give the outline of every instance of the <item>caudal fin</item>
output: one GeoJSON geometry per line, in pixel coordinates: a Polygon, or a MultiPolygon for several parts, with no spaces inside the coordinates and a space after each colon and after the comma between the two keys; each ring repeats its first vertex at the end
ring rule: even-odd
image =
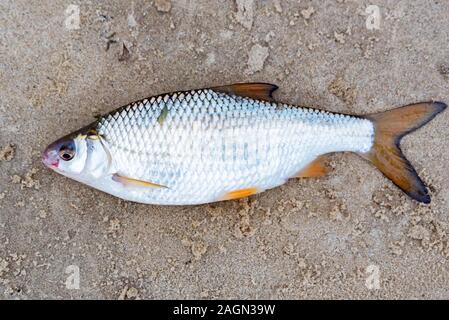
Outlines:
{"type": "Polygon", "coordinates": [[[446,109],[447,105],[441,102],[424,102],[422,103],[414,104],[379,113],[366,116],[365,117],[373,121],[375,129],[375,135],[374,144],[370,151],[366,153],[360,153],[360,155],[371,162],[387,177],[396,185],[412,198],[420,202],[427,203],[431,200],[425,185],[418,175],[413,167],[400,150],[400,140],[406,135],[421,127],[434,118],[439,113],[446,109]]]}

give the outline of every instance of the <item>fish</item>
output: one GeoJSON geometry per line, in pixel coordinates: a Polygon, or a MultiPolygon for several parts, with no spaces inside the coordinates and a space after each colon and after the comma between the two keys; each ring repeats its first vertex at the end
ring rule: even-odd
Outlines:
{"type": "Polygon", "coordinates": [[[282,185],[292,178],[305,178],[322,177],[328,174],[327,158],[330,154],[338,152],[354,152],[371,163],[399,188],[414,200],[427,204],[431,199],[426,186],[400,149],[400,142],[403,137],[426,124],[447,107],[445,103],[436,101],[420,102],[378,113],[363,115],[350,115],[303,107],[275,101],[273,93],[279,86],[267,83],[238,83],[223,86],[161,94],[131,103],[100,117],[93,123],[50,144],[43,153],[42,160],[45,165],[60,174],[122,199],[139,203],[163,205],[195,205],[244,198],[282,185]]]}

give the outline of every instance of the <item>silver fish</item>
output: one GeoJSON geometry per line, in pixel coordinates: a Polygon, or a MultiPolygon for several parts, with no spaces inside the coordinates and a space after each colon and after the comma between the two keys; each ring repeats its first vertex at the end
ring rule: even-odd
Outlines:
{"type": "Polygon", "coordinates": [[[312,177],[325,175],[327,171],[324,162],[324,155],[335,152],[354,152],[373,163],[384,175],[411,197],[419,202],[430,203],[430,198],[426,187],[402,153],[399,146],[400,138],[422,126],[447,107],[442,102],[423,102],[372,115],[354,116],[295,106],[274,101],[272,94],[278,86],[262,83],[249,83],[164,94],[134,102],[99,118],[96,122],[49,145],[42,156],[44,164],[63,175],[123,199],[142,203],[170,205],[189,205],[241,198],[279,186],[294,177],[312,177]]]}

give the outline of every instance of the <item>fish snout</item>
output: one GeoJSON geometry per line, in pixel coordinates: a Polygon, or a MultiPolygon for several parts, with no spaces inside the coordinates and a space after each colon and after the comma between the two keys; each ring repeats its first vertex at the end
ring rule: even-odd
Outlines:
{"type": "Polygon", "coordinates": [[[42,161],[47,167],[52,168],[57,168],[59,163],[59,157],[58,153],[55,148],[57,146],[53,143],[46,148],[42,155],[42,161]]]}

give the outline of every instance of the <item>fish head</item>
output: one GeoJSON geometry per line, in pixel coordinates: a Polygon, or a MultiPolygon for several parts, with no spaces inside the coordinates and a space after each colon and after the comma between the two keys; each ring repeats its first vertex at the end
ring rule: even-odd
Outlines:
{"type": "Polygon", "coordinates": [[[43,153],[42,158],[43,163],[52,170],[76,180],[87,183],[91,180],[106,175],[109,170],[111,162],[108,151],[100,136],[95,133],[93,135],[91,130],[83,130],[82,130],[66,136],[55,141],[48,146],[43,153]]]}
{"type": "Polygon", "coordinates": [[[42,156],[43,163],[48,167],[58,172],[72,174],[78,174],[82,172],[85,166],[87,158],[87,146],[86,139],[82,135],[74,136],[70,135],[59,139],[50,144],[45,150],[42,156]]]}

